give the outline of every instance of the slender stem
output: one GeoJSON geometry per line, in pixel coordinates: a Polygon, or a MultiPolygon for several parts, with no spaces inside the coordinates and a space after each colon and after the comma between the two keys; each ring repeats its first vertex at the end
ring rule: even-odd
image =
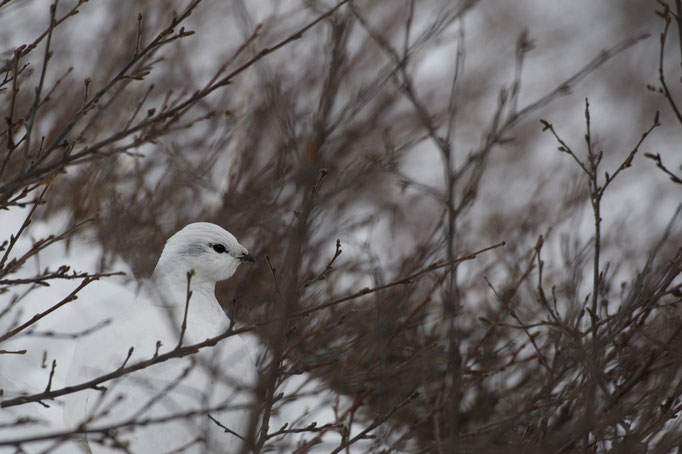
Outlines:
{"type": "Polygon", "coordinates": [[[586,97],[585,104],[586,135],[585,136],[589,169],[588,175],[590,180],[590,198],[593,211],[594,221],[594,244],[593,267],[593,285],[591,303],[591,319],[593,335],[593,341],[596,341],[597,327],[597,312],[598,298],[600,286],[600,260],[601,238],[601,222],[600,209],[602,193],[598,180],[598,171],[601,160],[601,154],[595,154],[592,144],[591,135],[591,122],[588,99],[586,97]]]}
{"type": "Polygon", "coordinates": [[[43,64],[38,85],[35,91],[35,96],[33,105],[31,109],[30,117],[27,128],[24,149],[24,170],[29,161],[30,149],[32,133],[34,128],[36,116],[41,102],[41,96],[43,89],[48,64],[52,54],[50,51],[53,31],[56,25],[56,12],[58,4],[58,0],[56,0],[50,7],[50,24],[48,30],[48,34],[45,46],[45,51],[43,64]]]}
{"type": "Polygon", "coordinates": [[[191,281],[192,277],[195,273],[195,269],[192,269],[187,272],[187,278],[186,299],[183,318],[178,343],[176,347],[177,348],[181,347],[183,341],[187,326],[187,321],[189,305],[190,300],[192,295],[191,286],[191,281]]]}
{"type": "Polygon", "coordinates": [[[680,46],[680,67],[682,67],[682,0],[675,0],[675,14],[674,16],[677,23],[677,30],[678,42],[680,46]]]}
{"type": "MultiPolygon", "coordinates": [[[[682,122],[682,115],[671,93],[665,80],[664,67],[665,44],[670,24],[670,18],[668,15],[665,19],[664,29],[660,36],[659,62],[659,66],[658,70],[659,74],[659,79],[664,95],[668,101],[676,117],[681,124],[682,122]]],[[[679,42],[682,46],[682,41],[679,42]]],[[[678,21],[678,28],[680,24],[678,21]]]]}

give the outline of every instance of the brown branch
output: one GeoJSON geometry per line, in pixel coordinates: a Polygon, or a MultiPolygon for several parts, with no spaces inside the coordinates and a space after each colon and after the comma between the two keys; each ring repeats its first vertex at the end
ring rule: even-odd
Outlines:
{"type": "Polygon", "coordinates": [[[540,363],[548,372],[551,372],[551,368],[541,351],[535,340],[536,336],[530,333],[529,328],[520,318],[516,313],[507,300],[508,299],[502,297],[488,280],[485,276],[484,278],[489,287],[493,292],[496,298],[503,304],[510,314],[517,322],[526,335],[533,347],[540,363]]]}
{"type": "Polygon", "coordinates": [[[207,417],[219,427],[224,430],[225,433],[228,433],[233,435],[237,437],[241,440],[245,442],[247,442],[247,440],[241,435],[225,426],[216,419],[209,414],[208,413],[207,417]]]}
{"type": "Polygon", "coordinates": [[[395,413],[413,400],[417,396],[417,392],[413,392],[405,399],[397,404],[387,412],[374,418],[371,424],[351,439],[344,439],[340,445],[329,454],[336,454],[347,448],[358,441],[365,438],[367,434],[386,422],[395,413]]]}
{"type": "Polygon", "coordinates": [[[184,420],[198,416],[203,416],[211,412],[218,412],[228,410],[236,410],[245,409],[246,407],[242,405],[221,404],[217,406],[212,406],[199,409],[170,414],[165,416],[158,417],[136,418],[130,418],[120,422],[101,427],[88,428],[87,425],[82,425],[74,430],[56,431],[52,433],[47,433],[39,435],[22,437],[20,438],[0,440],[0,446],[17,446],[25,444],[49,440],[57,440],[61,441],[86,435],[100,434],[109,439],[117,430],[132,426],[139,427],[161,424],[173,421],[184,420]]]}
{"type": "MultiPolygon", "coordinates": [[[[669,89],[665,80],[664,67],[664,60],[665,44],[671,20],[670,17],[670,13],[666,4],[665,22],[664,29],[659,38],[660,45],[659,56],[659,68],[658,66],[659,79],[664,95],[671,107],[678,121],[682,124],[682,113],[679,109],[669,90],[669,89]]],[[[679,44],[682,45],[682,40],[679,44]]],[[[678,21],[678,28],[680,24],[678,21]]]]}
{"type": "Polygon", "coordinates": [[[197,353],[200,349],[214,346],[220,341],[226,338],[250,331],[265,323],[256,323],[240,329],[228,330],[219,335],[199,343],[183,347],[177,347],[170,351],[161,355],[157,355],[150,359],[141,361],[129,366],[124,365],[111,372],[79,384],[41,393],[2,400],[0,407],[5,408],[25,404],[31,402],[39,402],[45,400],[52,400],[57,397],[88,389],[96,389],[101,384],[108,381],[174,358],[179,358],[197,353]]]}
{"type": "Polygon", "coordinates": [[[35,123],[35,121],[41,102],[41,97],[48,65],[50,59],[52,55],[50,49],[53,31],[56,25],[56,18],[55,18],[58,0],[55,0],[53,4],[50,7],[50,22],[45,48],[44,59],[40,75],[39,83],[35,90],[35,96],[33,104],[30,111],[30,118],[26,129],[24,145],[24,160],[23,169],[28,163],[30,152],[31,138],[35,123]]]}
{"type": "Polygon", "coordinates": [[[68,166],[80,163],[85,157],[95,155],[101,149],[148,127],[184,114],[187,109],[216,90],[231,83],[235,77],[266,56],[299,39],[310,29],[331,15],[350,0],[342,0],[337,5],[271,47],[265,47],[253,57],[211,85],[196,92],[186,100],[171,108],[149,117],[132,127],[114,134],[76,153],[72,153],[41,166],[42,162],[56,149],[64,146],[66,137],[76,124],[96,103],[106,92],[127,74],[128,70],[145,54],[154,50],[162,44],[161,39],[169,34],[180,22],[186,18],[201,0],[196,0],[186,9],[183,14],[174,19],[170,26],[160,33],[141,53],[136,55],[98,93],[85,104],[40,157],[26,172],[0,187],[0,201],[7,198],[21,187],[49,176],[68,166]]]}
{"type": "Polygon", "coordinates": [[[0,277],[6,276],[14,272],[24,265],[27,260],[42,250],[55,243],[62,240],[70,235],[84,225],[94,221],[92,217],[76,224],[59,235],[51,235],[34,243],[31,249],[18,258],[14,258],[5,265],[5,262],[9,255],[10,251],[26,228],[30,224],[35,208],[42,202],[42,198],[49,186],[45,186],[44,190],[38,198],[39,203],[34,204],[31,211],[17,233],[11,236],[9,244],[0,262],[0,277]]]}
{"type": "MultiPolygon", "coordinates": [[[[88,278],[94,276],[93,274],[85,272],[77,272],[74,270],[71,274],[67,274],[71,267],[67,266],[61,266],[56,272],[48,272],[28,278],[8,279],[4,279],[0,280],[0,285],[9,286],[27,284],[35,284],[45,286],[50,286],[46,281],[58,279],[69,280],[88,278]]],[[[106,273],[96,274],[100,277],[106,277],[118,275],[126,275],[122,272],[114,272],[110,273],[106,273]]]]}
{"type": "Polygon", "coordinates": [[[76,299],[78,294],[81,290],[92,282],[98,280],[101,275],[92,275],[87,277],[68,295],[59,302],[48,309],[35,315],[29,320],[0,336],[0,343],[14,336],[66,304],[76,299]]]}
{"type": "Polygon", "coordinates": [[[343,297],[302,310],[295,312],[290,315],[291,318],[298,318],[307,316],[313,313],[339,304],[345,302],[389,288],[399,285],[409,283],[416,278],[426,273],[463,262],[475,259],[478,255],[497,248],[504,246],[506,242],[500,242],[456,259],[450,262],[441,263],[437,262],[430,265],[423,269],[413,273],[407,276],[383,285],[372,288],[366,288],[347,296],[343,297]]]}
{"type": "Polygon", "coordinates": [[[336,239],[336,249],[334,255],[323,271],[316,276],[312,278],[304,283],[303,288],[306,288],[318,281],[325,280],[326,278],[333,269],[332,265],[342,252],[340,239],[336,239]]]}
{"type": "MultiPolygon", "coordinates": [[[[35,40],[30,44],[21,46],[15,50],[15,55],[21,58],[27,55],[35,49],[46,36],[51,32],[49,27],[35,40]]],[[[59,19],[55,21],[53,29],[60,25],[69,18],[79,13],[78,9],[82,4],[87,2],[89,0],[78,0],[78,2],[72,9],[67,12],[59,19]]],[[[8,71],[12,61],[8,61],[4,66],[0,68],[0,73],[8,71]]]]}
{"type": "Polygon", "coordinates": [[[675,174],[671,172],[668,168],[664,166],[661,156],[658,153],[654,154],[649,153],[645,153],[644,156],[656,162],[656,166],[669,176],[671,181],[678,184],[682,184],[682,177],[675,174]]]}
{"type": "MultiPolygon", "coordinates": [[[[173,18],[170,24],[163,30],[140,52],[135,54],[122,69],[80,109],[56,137],[46,150],[36,161],[30,168],[35,169],[56,149],[61,147],[66,137],[85,114],[90,111],[109,90],[120,81],[124,79],[132,67],[145,56],[154,52],[160,48],[166,41],[164,41],[167,36],[173,33],[174,29],[188,17],[202,0],[194,0],[185,10],[182,14],[173,18]]],[[[184,27],[178,33],[177,37],[184,36],[184,27]]]]}
{"type": "MultiPolygon", "coordinates": [[[[6,269],[5,265],[10,253],[22,234],[31,222],[32,217],[39,204],[35,203],[30,209],[24,221],[16,233],[10,236],[10,240],[0,261],[0,276],[4,276],[10,273],[12,269],[9,265],[6,269]]],[[[46,185],[38,197],[37,200],[41,201],[49,188],[49,185],[46,185]]]]}
{"type": "Polygon", "coordinates": [[[187,279],[186,294],[186,298],[183,318],[180,331],[178,343],[176,347],[177,348],[181,347],[183,341],[187,326],[187,319],[189,307],[190,300],[192,296],[191,285],[191,281],[192,277],[195,273],[195,269],[191,269],[186,273],[187,279]]]}

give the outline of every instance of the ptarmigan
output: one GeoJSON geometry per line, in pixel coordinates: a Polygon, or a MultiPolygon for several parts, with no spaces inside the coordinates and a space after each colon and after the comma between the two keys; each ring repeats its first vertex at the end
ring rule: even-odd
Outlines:
{"type": "MultiPolygon", "coordinates": [[[[239,439],[218,426],[209,416],[235,432],[242,434],[257,375],[255,362],[244,340],[235,335],[221,341],[214,347],[203,348],[196,354],[163,362],[102,384],[108,390],[86,390],[70,396],[65,405],[65,421],[69,427],[82,429],[92,453],[123,452],[113,446],[117,443],[126,444],[128,452],[143,454],[176,452],[191,453],[235,452],[241,446],[239,439]],[[107,428],[117,428],[113,431],[101,431],[107,428]]],[[[190,286],[192,294],[189,302],[182,346],[195,344],[225,332],[231,323],[215,297],[215,284],[232,276],[241,262],[253,262],[253,258],[234,236],[215,224],[201,222],[188,225],[168,239],[151,278],[135,301],[113,303],[116,307],[116,318],[110,326],[78,341],[69,370],[67,384],[74,385],[113,371],[122,366],[131,346],[135,349],[126,366],[171,351],[178,345],[187,299],[188,271],[193,270],[190,286]]]]}

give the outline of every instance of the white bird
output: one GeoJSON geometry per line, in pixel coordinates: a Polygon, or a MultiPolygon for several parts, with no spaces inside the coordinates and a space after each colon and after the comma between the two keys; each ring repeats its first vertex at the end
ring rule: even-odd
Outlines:
{"type": "MultiPolygon", "coordinates": [[[[102,384],[107,390],[88,390],[72,394],[66,401],[64,416],[67,427],[84,432],[92,454],[119,452],[114,443],[126,444],[128,452],[146,454],[174,452],[192,453],[235,452],[241,444],[238,438],[217,425],[209,416],[236,433],[244,431],[257,373],[254,360],[245,341],[238,336],[229,336],[213,347],[203,348],[193,355],[168,360],[102,384]],[[118,427],[115,431],[101,432],[110,427],[118,427]]],[[[173,350],[181,342],[184,347],[224,333],[231,323],[215,297],[216,282],[228,279],[242,262],[254,262],[253,258],[231,233],[214,224],[201,222],[188,225],[168,239],[151,278],[135,301],[117,301],[101,308],[102,313],[116,311],[114,323],[92,335],[81,338],[76,345],[67,378],[67,385],[75,385],[135,363],[173,350]],[[191,297],[187,305],[188,272],[192,273],[190,281],[191,297]],[[132,355],[126,362],[130,347],[134,347],[132,355]],[[186,330],[181,329],[186,312],[186,330]]]]}

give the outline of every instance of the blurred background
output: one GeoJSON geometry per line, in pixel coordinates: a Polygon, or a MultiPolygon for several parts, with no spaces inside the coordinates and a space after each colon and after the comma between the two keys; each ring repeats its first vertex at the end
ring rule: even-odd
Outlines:
{"type": "MultiPolygon", "coordinates": [[[[34,243],[42,236],[20,226],[28,215],[46,236],[68,230],[48,265],[56,268],[62,259],[88,274],[126,270],[130,286],[150,275],[166,238],[191,221],[211,221],[229,229],[258,261],[217,288],[218,299],[239,324],[280,319],[256,334],[263,347],[262,406],[254,411],[254,419],[273,404],[266,397],[292,378],[308,384],[304,397],[324,411],[326,428],[268,440],[258,449],[291,452],[678,452],[682,449],[680,337],[682,154],[680,1],[571,2],[454,0],[330,1],[73,1],[0,1],[0,110],[0,201],[5,247],[23,234],[27,247],[0,262],[3,307],[19,308],[44,275],[34,243]],[[33,276],[34,283],[9,280],[14,274],[33,276]],[[84,247],[93,260],[78,262],[84,247]]],[[[297,402],[304,394],[289,387],[286,401],[297,402]]]]}

